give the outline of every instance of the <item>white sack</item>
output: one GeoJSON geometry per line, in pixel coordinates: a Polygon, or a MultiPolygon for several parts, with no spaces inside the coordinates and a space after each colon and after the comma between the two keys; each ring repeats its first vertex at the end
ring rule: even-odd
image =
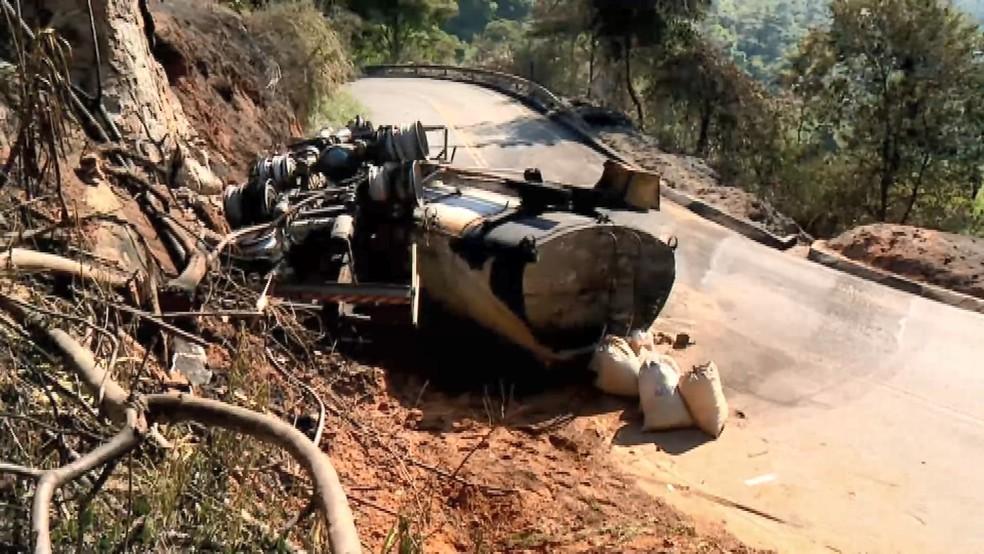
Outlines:
{"type": "Polygon", "coordinates": [[[720,376],[716,365],[712,362],[699,366],[695,366],[692,372],[682,377],[679,384],[679,392],[698,427],[711,436],[717,437],[721,434],[728,416],[728,404],[723,392],[720,376]]]}
{"type": "Polygon", "coordinates": [[[615,336],[609,336],[604,339],[595,352],[589,366],[597,375],[595,382],[596,387],[609,394],[633,397],[639,395],[638,378],[640,366],[639,359],[625,340],[615,336]]]}
{"type": "Polygon", "coordinates": [[[679,373],[675,360],[667,356],[654,355],[642,365],[639,375],[639,389],[640,403],[644,416],[642,431],[656,431],[692,427],[695,423],[678,391],[679,373]]]}
{"type": "Polygon", "coordinates": [[[652,335],[648,330],[638,329],[630,333],[628,341],[629,345],[637,356],[643,357],[644,351],[650,351],[654,349],[654,340],[652,335]]]}

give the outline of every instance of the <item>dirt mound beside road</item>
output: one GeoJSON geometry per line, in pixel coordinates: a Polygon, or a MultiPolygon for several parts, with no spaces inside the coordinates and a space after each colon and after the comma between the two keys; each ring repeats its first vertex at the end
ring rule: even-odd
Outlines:
{"type": "Polygon", "coordinates": [[[984,239],[908,226],[888,224],[875,224],[854,228],[827,242],[829,247],[847,257],[890,272],[919,281],[936,285],[984,299],[984,239]]]}

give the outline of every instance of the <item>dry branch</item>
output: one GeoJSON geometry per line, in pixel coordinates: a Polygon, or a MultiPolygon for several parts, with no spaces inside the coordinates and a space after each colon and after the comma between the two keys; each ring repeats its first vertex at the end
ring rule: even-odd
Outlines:
{"type": "Polygon", "coordinates": [[[35,468],[27,467],[14,464],[0,462],[0,473],[6,473],[31,478],[37,478],[42,475],[43,471],[35,468]]]}
{"type": "Polygon", "coordinates": [[[146,431],[146,422],[136,409],[131,408],[126,411],[127,423],[114,438],[98,447],[70,464],[44,472],[37,481],[32,508],[32,532],[35,542],[35,554],[51,554],[50,526],[50,513],[51,501],[55,491],[63,485],[76,479],[89,471],[121,457],[138,445],[146,431]]]}
{"type": "Polygon", "coordinates": [[[105,413],[125,416],[126,425],[114,438],[71,464],[43,473],[38,482],[32,513],[36,552],[50,553],[49,513],[52,494],[58,487],[77,478],[90,470],[120,457],[138,444],[147,430],[147,422],[180,422],[191,421],[245,434],[287,450],[309,474],[314,484],[315,503],[326,519],[332,551],[338,553],[361,552],[361,547],[346,496],[328,456],[297,429],[276,417],[218,401],[185,395],[153,394],[132,399],[95,361],[93,354],[65,332],[58,329],[45,329],[46,334],[87,387],[98,399],[105,413]]]}
{"type": "Polygon", "coordinates": [[[128,394],[113,379],[109,378],[104,370],[98,366],[91,351],[81,345],[72,337],[60,329],[47,329],[47,336],[59,350],[70,367],[90,389],[90,393],[96,397],[100,407],[111,420],[119,424],[126,420],[126,405],[128,394]]]}
{"type": "Polygon", "coordinates": [[[165,284],[165,290],[174,290],[179,291],[189,297],[193,296],[198,287],[208,270],[208,254],[198,247],[197,242],[185,229],[168,215],[164,214],[160,218],[161,223],[165,225],[182,246],[186,253],[185,268],[176,278],[172,279],[165,284]]]}
{"type": "Polygon", "coordinates": [[[7,251],[0,252],[0,268],[9,268],[21,272],[39,272],[48,271],[70,275],[113,287],[122,287],[128,284],[130,276],[118,272],[97,268],[86,262],[74,260],[53,254],[18,248],[13,248],[7,251]]]}
{"type": "Polygon", "coordinates": [[[125,312],[152,323],[162,330],[173,334],[200,346],[207,346],[208,343],[200,337],[168,323],[156,316],[148,312],[134,308],[125,304],[113,303],[107,303],[111,308],[125,312]]]}
{"type": "Polygon", "coordinates": [[[193,421],[242,433],[287,450],[308,472],[314,483],[316,504],[325,516],[328,527],[329,540],[333,552],[360,552],[361,548],[348,502],[337,475],[326,454],[318,448],[300,431],[278,418],[214,400],[199,398],[183,394],[177,396],[158,394],[145,397],[151,415],[170,422],[193,421]]]}

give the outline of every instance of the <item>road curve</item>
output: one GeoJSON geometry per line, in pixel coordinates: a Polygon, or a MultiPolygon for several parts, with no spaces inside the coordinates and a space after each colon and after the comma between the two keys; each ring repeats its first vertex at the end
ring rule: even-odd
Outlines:
{"type": "MultiPolygon", "coordinates": [[[[697,502],[680,490],[701,491],[701,497],[723,499],[769,514],[781,522],[730,507],[713,513],[741,537],[756,544],[787,550],[894,552],[984,552],[984,370],[984,317],[868,282],[756,244],[667,202],[660,213],[625,215],[627,221],[658,234],[678,236],[678,283],[661,320],[678,328],[691,329],[701,353],[715,360],[721,369],[731,404],[746,417],[734,419],[719,441],[704,442],[695,431],[643,435],[633,424],[621,429],[614,439],[614,457],[639,479],[640,485],[685,507],[697,502]]],[[[600,175],[600,154],[578,142],[573,135],[511,98],[475,86],[433,79],[359,79],[349,87],[377,123],[422,121],[449,125],[459,150],[455,165],[516,168],[539,167],[547,179],[589,185],[600,175]]]]}

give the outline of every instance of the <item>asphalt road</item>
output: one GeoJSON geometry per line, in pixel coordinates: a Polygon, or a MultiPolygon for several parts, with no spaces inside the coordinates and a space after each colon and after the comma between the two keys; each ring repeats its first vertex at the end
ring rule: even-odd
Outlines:
{"type": "MultiPolygon", "coordinates": [[[[655,233],[679,237],[677,285],[661,320],[677,329],[691,330],[701,353],[718,362],[732,407],[746,416],[733,419],[720,440],[705,443],[697,433],[642,434],[630,423],[614,438],[614,456],[645,488],[711,520],[723,520],[741,539],[786,551],[947,552],[983,552],[984,544],[984,317],[868,282],[759,245],[665,201],[660,213],[627,215],[627,220],[655,233]],[[720,498],[771,515],[781,523],[743,509],[720,507],[720,498]]],[[[422,121],[450,125],[453,143],[460,145],[455,165],[516,168],[539,167],[547,179],[589,185],[600,175],[601,156],[546,119],[511,98],[471,85],[423,79],[362,79],[349,89],[369,110],[374,123],[422,121]]]]}

